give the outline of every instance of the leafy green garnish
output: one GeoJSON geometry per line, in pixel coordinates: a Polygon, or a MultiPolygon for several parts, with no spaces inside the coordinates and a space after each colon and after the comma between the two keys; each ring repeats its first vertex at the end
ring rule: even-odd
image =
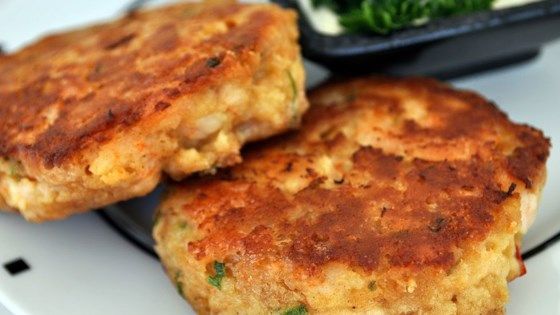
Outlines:
{"type": "Polygon", "coordinates": [[[157,210],[156,210],[153,220],[153,226],[155,227],[160,221],[162,215],[161,214],[161,210],[159,209],[157,210]]]}
{"type": "Polygon", "coordinates": [[[174,281],[176,285],[177,292],[182,296],[183,296],[183,284],[181,280],[180,279],[182,273],[179,271],[177,271],[174,278],[174,281]]]}
{"type": "Polygon", "coordinates": [[[296,82],[290,70],[286,70],[287,75],[289,80],[292,92],[291,104],[292,118],[291,124],[294,126],[297,125],[297,121],[298,111],[297,103],[298,91],[296,82]]]}
{"type": "Polygon", "coordinates": [[[282,314],[285,315],[303,315],[308,314],[308,312],[305,306],[306,305],[299,305],[299,306],[289,309],[282,314]]]}
{"type": "Polygon", "coordinates": [[[21,163],[17,162],[10,162],[9,167],[9,176],[17,180],[21,179],[21,175],[23,172],[21,163]]]}
{"type": "Polygon", "coordinates": [[[492,5],[495,0],[346,0],[312,0],[313,5],[316,7],[322,6],[330,8],[339,15],[339,22],[344,28],[350,32],[371,32],[379,34],[387,34],[393,31],[405,28],[429,20],[491,9],[492,5]]]}
{"type": "Polygon", "coordinates": [[[213,58],[209,58],[206,62],[207,67],[212,68],[214,68],[220,65],[221,63],[221,62],[220,58],[216,57],[211,57],[213,58]]]}
{"type": "Polygon", "coordinates": [[[213,267],[214,266],[215,275],[211,276],[208,277],[208,282],[213,286],[219,289],[221,289],[221,284],[222,280],[225,276],[225,264],[217,261],[214,261],[213,267]]]}

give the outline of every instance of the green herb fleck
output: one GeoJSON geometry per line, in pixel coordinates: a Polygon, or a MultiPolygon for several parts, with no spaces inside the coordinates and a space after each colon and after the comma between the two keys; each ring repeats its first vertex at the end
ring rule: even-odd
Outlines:
{"type": "Polygon", "coordinates": [[[211,57],[213,58],[209,58],[206,62],[207,67],[212,68],[214,68],[220,65],[221,61],[220,59],[216,57],[211,57]]]}
{"type": "Polygon", "coordinates": [[[211,276],[208,277],[208,282],[213,286],[219,289],[221,289],[221,284],[222,280],[225,276],[225,264],[217,261],[214,261],[213,267],[214,266],[215,275],[211,276]]]}
{"type": "Polygon", "coordinates": [[[317,7],[322,6],[330,8],[339,15],[339,22],[344,28],[350,32],[371,32],[379,34],[387,34],[393,31],[420,24],[431,19],[446,17],[491,9],[494,0],[383,0],[312,0],[313,5],[317,7]]]}
{"type": "Polygon", "coordinates": [[[9,165],[9,176],[17,180],[21,179],[22,169],[22,165],[18,162],[11,162],[9,165]]]}
{"type": "Polygon", "coordinates": [[[15,165],[11,164],[9,170],[9,174],[12,178],[13,177],[17,176],[18,173],[17,168],[15,165]]]}
{"type": "Polygon", "coordinates": [[[292,126],[296,126],[298,122],[298,108],[297,103],[298,91],[296,82],[290,70],[286,70],[287,75],[289,80],[292,92],[291,104],[292,118],[291,124],[292,126]]]}
{"type": "Polygon", "coordinates": [[[180,271],[177,271],[175,275],[174,281],[176,285],[177,292],[182,296],[183,296],[183,284],[180,278],[182,274],[180,271]]]}
{"type": "Polygon", "coordinates": [[[375,291],[377,288],[377,284],[375,280],[373,280],[369,282],[368,285],[368,289],[371,291],[375,291]]]}
{"type": "Polygon", "coordinates": [[[153,221],[153,226],[156,226],[160,221],[162,214],[161,216],[161,212],[158,208],[158,210],[156,210],[153,221]]]}
{"type": "Polygon", "coordinates": [[[289,309],[282,314],[285,315],[303,315],[308,314],[308,312],[305,306],[306,305],[299,305],[299,306],[289,309]]]}
{"type": "Polygon", "coordinates": [[[179,228],[179,229],[183,230],[187,228],[188,226],[189,225],[185,222],[179,222],[178,226],[179,228]]]}

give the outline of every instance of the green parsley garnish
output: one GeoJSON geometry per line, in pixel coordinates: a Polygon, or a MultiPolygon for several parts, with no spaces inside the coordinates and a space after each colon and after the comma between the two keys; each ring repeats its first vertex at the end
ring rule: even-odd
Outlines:
{"type": "Polygon", "coordinates": [[[225,264],[217,261],[214,261],[214,265],[215,275],[211,276],[208,277],[208,282],[213,286],[219,289],[221,289],[221,284],[222,280],[225,276],[225,264]]]}
{"type": "Polygon", "coordinates": [[[9,176],[17,180],[21,179],[22,169],[22,167],[20,163],[18,162],[11,162],[9,165],[9,176]]]}
{"type": "Polygon", "coordinates": [[[296,82],[290,70],[286,70],[287,75],[289,80],[292,92],[291,105],[292,116],[292,120],[291,124],[294,126],[298,125],[297,124],[298,109],[297,104],[298,91],[296,82]]]}
{"type": "Polygon", "coordinates": [[[213,58],[209,58],[206,62],[207,67],[212,68],[214,68],[220,65],[221,63],[221,62],[220,58],[216,57],[211,57],[213,58]]]}
{"type": "Polygon", "coordinates": [[[182,273],[179,271],[177,271],[175,275],[174,281],[176,285],[177,292],[182,296],[183,296],[183,284],[181,280],[180,279],[182,273]]]}
{"type": "Polygon", "coordinates": [[[9,170],[9,176],[14,177],[16,177],[18,173],[17,168],[15,165],[11,164],[9,170]]]}
{"type": "Polygon", "coordinates": [[[322,6],[330,8],[338,14],[340,23],[348,32],[371,32],[379,34],[387,34],[393,31],[416,25],[431,19],[460,15],[473,12],[491,9],[492,5],[495,0],[343,0],[312,0],[313,5],[316,7],[322,6]]]}
{"type": "Polygon", "coordinates": [[[161,210],[157,209],[159,210],[156,210],[153,221],[153,226],[156,226],[160,221],[162,215],[161,214],[161,210]]]}
{"type": "Polygon", "coordinates": [[[375,280],[373,280],[369,282],[368,285],[368,289],[371,291],[375,291],[377,287],[377,284],[375,280]]]}
{"type": "Polygon", "coordinates": [[[299,305],[299,306],[289,309],[282,314],[285,315],[303,315],[308,314],[308,312],[305,306],[306,305],[299,305]]]}

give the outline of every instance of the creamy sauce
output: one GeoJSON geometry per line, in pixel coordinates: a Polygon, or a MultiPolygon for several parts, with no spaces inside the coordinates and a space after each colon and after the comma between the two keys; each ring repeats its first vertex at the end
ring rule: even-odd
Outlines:
{"type": "Polygon", "coordinates": [[[494,3],[493,8],[494,10],[507,8],[524,5],[530,3],[536,2],[540,0],[498,0],[494,3]]]}
{"type": "MultiPolygon", "coordinates": [[[[337,35],[343,33],[344,29],[338,22],[338,16],[331,10],[325,7],[315,8],[311,5],[311,0],[298,0],[300,8],[314,29],[320,33],[327,35],[337,35]]],[[[539,1],[541,0],[498,0],[493,4],[493,9],[496,10],[518,6],[539,1]]],[[[423,23],[418,23],[417,25],[425,24],[423,23]]],[[[426,20],[421,22],[427,22],[426,20]]]]}
{"type": "Polygon", "coordinates": [[[314,9],[311,3],[311,0],[298,0],[300,9],[304,12],[304,14],[314,29],[320,33],[328,35],[335,35],[339,34],[343,32],[343,27],[339,24],[338,20],[338,16],[331,10],[325,7],[315,8],[314,9]]]}

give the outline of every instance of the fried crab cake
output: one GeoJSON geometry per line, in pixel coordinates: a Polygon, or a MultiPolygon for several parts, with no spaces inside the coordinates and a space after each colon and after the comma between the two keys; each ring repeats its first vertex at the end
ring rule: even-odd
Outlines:
{"type": "Polygon", "coordinates": [[[163,171],[176,180],[194,172],[209,171],[240,162],[239,148],[246,142],[264,138],[296,126],[307,106],[304,90],[304,75],[297,38],[296,14],[271,4],[249,5],[214,0],[213,4],[181,4],[132,14],[114,22],[47,37],[13,54],[0,56],[0,204],[18,211],[28,220],[39,221],[63,218],[68,215],[148,193],[157,185],[163,171]]]}
{"type": "Polygon", "coordinates": [[[182,295],[202,314],[426,314],[479,314],[503,312],[508,295],[507,282],[525,272],[519,253],[520,241],[534,215],[545,176],[545,164],[549,151],[549,142],[540,131],[526,125],[512,123],[495,105],[475,93],[457,90],[429,79],[366,78],[325,86],[311,93],[311,109],[305,117],[301,131],[249,148],[242,164],[211,177],[190,179],[172,188],[159,209],[154,232],[158,252],[170,277],[182,295]]]}

